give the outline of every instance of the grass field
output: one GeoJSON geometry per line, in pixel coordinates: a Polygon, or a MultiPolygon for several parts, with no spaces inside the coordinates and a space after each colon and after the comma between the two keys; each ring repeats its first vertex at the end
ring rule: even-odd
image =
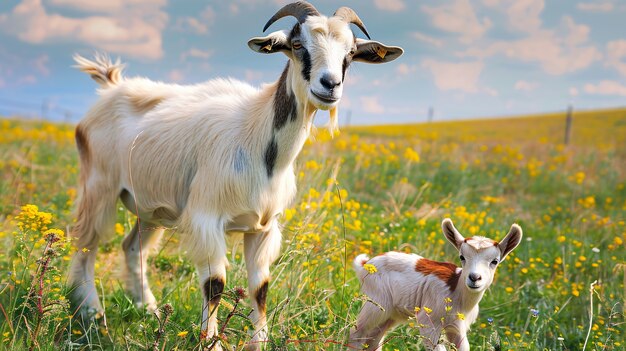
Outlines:
{"type": "MultiPolygon", "coordinates": [[[[398,126],[352,127],[332,139],[321,130],[305,147],[297,163],[299,191],[293,207],[284,213],[284,240],[281,258],[273,265],[268,301],[269,350],[341,350],[364,299],[349,263],[359,252],[373,255],[391,250],[414,252],[430,258],[457,262],[459,257],[440,232],[441,219],[450,216],[463,234],[502,238],[514,221],[524,228],[524,240],[498,270],[495,282],[481,303],[481,312],[468,337],[474,350],[582,350],[586,342],[586,350],[625,350],[624,321],[626,249],[626,110],[575,112],[570,145],[563,145],[565,117],[557,114],[519,118],[448,122],[398,126]]],[[[161,248],[149,259],[152,289],[161,304],[169,303],[174,311],[160,320],[135,308],[123,288],[123,277],[119,269],[121,241],[135,219],[120,207],[115,238],[100,249],[96,270],[109,330],[83,330],[71,322],[64,284],[72,248],[66,236],[76,195],[78,169],[72,126],[40,122],[0,120],[0,271],[0,349],[15,350],[102,350],[197,350],[208,345],[199,341],[202,298],[194,268],[177,249],[178,235],[167,231],[161,248]]],[[[238,301],[233,288],[246,285],[240,244],[231,250],[227,293],[219,313],[228,349],[242,350],[251,324],[245,317],[250,311],[247,301],[238,301]]],[[[383,350],[420,350],[418,330],[409,324],[390,333],[383,350]]]]}

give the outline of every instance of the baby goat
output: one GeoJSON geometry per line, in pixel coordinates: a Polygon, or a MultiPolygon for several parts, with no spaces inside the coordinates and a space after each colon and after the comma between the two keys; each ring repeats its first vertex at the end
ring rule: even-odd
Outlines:
{"type": "Polygon", "coordinates": [[[443,328],[449,342],[454,343],[459,351],[470,350],[466,335],[470,326],[477,318],[479,309],[478,305],[485,291],[492,283],[497,266],[519,244],[522,237],[522,229],[517,224],[513,224],[509,232],[500,243],[480,236],[465,238],[458,232],[449,218],[442,222],[443,233],[459,252],[462,268],[450,263],[432,261],[415,254],[408,254],[397,252],[388,252],[370,259],[364,254],[357,256],[353,265],[362,286],[362,292],[377,304],[366,302],[359,314],[355,328],[351,331],[349,344],[352,349],[381,350],[383,335],[396,325],[406,322],[410,317],[416,316],[416,323],[420,329],[420,334],[426,338],[425,345],[428,349],[446,349],[441,345],[437,344],[443,328]],[[373,267],[364,267],[365,263],[376,268],[375,273],[373,267]]]}
{"type": "Polygon", "coordinates": [[[70,297],[78,318],[88,321],[96,314],[103,312],[94,283],[94,267],[98,245],[112,237],[118,199],[139,218],[123,243],[129,279],[128,289],[136,304],[151,310],[156,310],[156,300],[148,285],[145,268],[148,253],[158,242],[165,227],[176,228],[181,235],[182,247],[196,266],[203,294],[202,327],[209,339],[217,334],[217,310],[226,280],[227,253],[226,234],[244,233],[244,250],[255,333],[248,347],[255,350],[266,337],[266,300],[271,264],[279,255],[281,235],[277,219],[297,192],[293,164],[309,134],[315,112],[319,109],[331,111],[331,130],[336,127],[336,109],[341,98],[346,70],[351,62],[381,63],[392,61],[402,54],[402,48],[386,46],[378,42],[356,38],[350,28],[352,22],[369,37],[362,22],[353,10],[342,6],[330,17],[323,16],[307,2],[296,2],[283,7],[266,23],[264,30],[280,18],[293,15],[298,21],[292,28],[249,40],[248,45],[254,51],[267,54],[281,52],[290,59],[277,82],[256,89],[246,83],[229,79],[217,79],[193,86],[170,85],[141,78],[124,78],[121,65],[99,56],[93,61],[77,56],[78,68],[87,73],[100,84],[99,99],[76,128],[76,139],[81,165],[77,219],[72,233],[78,250],[72,261],[69,283],[73,288],[70,297]]]}

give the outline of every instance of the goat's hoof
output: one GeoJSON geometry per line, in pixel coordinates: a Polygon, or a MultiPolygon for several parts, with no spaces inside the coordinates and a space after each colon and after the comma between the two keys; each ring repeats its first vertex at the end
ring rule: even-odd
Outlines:
{"type": "Polygon", "coordinates": [[[160,312],[157,305],[156,299],[145,299],[148,301],[144,303],[139,301],[135,301],[134,304],[137,309],[141,311],[145,310],[147,314],[153,314],[160,315],[160,312]]]}

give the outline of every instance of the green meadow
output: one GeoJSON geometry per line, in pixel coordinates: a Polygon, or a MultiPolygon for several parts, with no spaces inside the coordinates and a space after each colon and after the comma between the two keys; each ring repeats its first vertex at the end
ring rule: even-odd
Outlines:
{"type": "MultiPolygon", "coordinates": [[[[626,109],[574,112],[569,144],[565,145],[565,114],[555,114],[484,120],[453,121],[424,124],[343,128],[333,139],[321,128],[305,147],[297,161],[298,195],[291,208],[283,214],[283,253],[273,266],[268,298],[269,338],[265,350],[344,350],[348,334],[366,297],[362,295],[350,263],[361,252],[372,256],[391,250],[411,252],[433,259],[459,263],[457,253],[441,234],[440,222],[449,216],[464,236],[482,235],[495,239],[503,238],[513,222],[524,228],[523,243],[499,266],[494,283],[481,302],[480,314],[468,336],[473,350],[625,350],[626,192],[626,109]]],[[[78,164],[71,125],[3,118],[0,127],[0,350],[210,350],[212,342],[200,340],[202,297],[194,267],[179,250],[176,230],[167,231],[158,250],[149,257],[149,282],[162,308],[160,318],[137,309],[125,293],[121,242],[135,220],[120,204],[114,239],[100,247],[96,269],[97,285],[106,313],[106,322],[85,330],[72,321],[65,283],[73,248],[68,235],[77,194],[78,164]]],[[[243,350],[251,328],[248,299],[240,299],[236,289],[247,285],[241,245],[234,237],[230,251],[227,287],[219,313],[223,349],[243,350]]],[[[388,335],[383,350],[423,350],[418,330],[411,321],[388,335]]]]}

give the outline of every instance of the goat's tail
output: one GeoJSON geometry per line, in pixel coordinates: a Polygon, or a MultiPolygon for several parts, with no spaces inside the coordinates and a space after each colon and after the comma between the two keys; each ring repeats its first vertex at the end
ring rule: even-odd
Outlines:
{"type": "Polygon", "coordinates": [[[360,254],[354,259],[353,264],[353,268],[357,274],[358,279],[359,278],[360,282],[367,274],[368,273],[364,267],[363,267],[365,263],[366,263],[371,259],[365,254],[360,254]]]}
{"type": "Polygon", "coordinates": [[[79,70],[88,74],[102,87],[105,88],[119,84],[122,79],[122,72],[125,66],[120,62],[119,58],[113,63],[108,55],[96,53],[94,57],[94,61],[85,58],[77,54],[76,53],[73,57],[77,65],[73,66],[79,69],[79,70]]]}

